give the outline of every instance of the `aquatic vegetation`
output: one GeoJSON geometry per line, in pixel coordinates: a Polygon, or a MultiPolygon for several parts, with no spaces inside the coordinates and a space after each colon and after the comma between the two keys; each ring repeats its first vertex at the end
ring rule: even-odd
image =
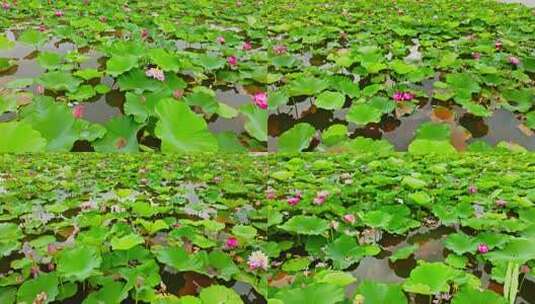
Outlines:
{"type": "Polygon", "coordinates": [[[134,300],[140,303],[285,303],[343,303],[350,301],[389,303],[510,303],[519,297],[531,304],[535,284],[534,219],[535,160],[532,153],[494,153],[435,155],[388,154],[378,155],[348,154],[316,154],[252,156],[129,154],[112,157],[108,154],[6,154],[0,161],[0,234],[0,299],[2,303],[42,302],[117,303],[134,300]],[[288,198],[298,198],[298,204],[289,204],[288,198]],[[508,202],[502,206],[495,204],[498,198],[508,202]],[[478,192],[468,193],[468,187],[476,187],[478,192]]]}
{"type": "Polygon", "coordinates": [[[192,127],[186,123],[173,123],[172,133],[190,134],[202,129],[209,138],[209,151],[322,151],[405,150],[421,153],[431,151],[486,150],[495,145],[512,149],[535,149],[534,73],[535,65],[533,33],[535,18],[530,9],[517,4],[503,4],[488,0],[435,0],[423,10],[419,1],[345,1],[329,3],[314,0],[284,1],[138,1],[128,4],[103,0],[51,2],[20,0],[2,2],[0,45],[0,123],[3,129],[16,129],[24,139],[18,146],[1,144],[1,151],[182,151],[194,152],[206,145],[170,145],[168,137],[156,131],[170,119],[157,107],[165,101],[188,105],[179,110],[188,117],[198,117],[192,127]],[[61,121],[59,115],[82,104],[85,111],[75,122],[63,125],[52,135],[47,129],[54,128],[46,123],[28,126],[22,114],[30,107],[42,108],[42,121],[61,121]],[[426,121],[443,125],[450,133],[441,137],[418,138],[414,136],[426,121]],[[50,141],[66,143],[57,146],[50,141]]]}

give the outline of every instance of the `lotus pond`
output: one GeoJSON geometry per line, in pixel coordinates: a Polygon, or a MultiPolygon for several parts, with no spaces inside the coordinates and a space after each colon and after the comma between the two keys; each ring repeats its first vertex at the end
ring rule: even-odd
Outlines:
{"type": "Polygon", "coordinates": [[[420,151],[480,151],[496,145],[534,150],[535,16],[532,9],[519,4],[506,4],[488,0],[469,0],[399,1],[252,1],[208,0],[155,1],[143,0],[126,2],[96,0],[74,1],[4,0],[0,17],[0,151],[20,152],[35,151],[164,151],[199,152],[359,150],[364,147],[420,151]]]}
{"type": "Polygon", "coordinates": [[[525,153],[488,153],[441,156],[419,156],[387,153],[381,156],[318,154],[225,157],[209,154],[190,156],[151,154],[127,154],[118,158],[105,154],[65,154],[5,155],[0,161],[0,233],[0,304],[23,303],[164,303],[229,304],[240,303],[303,304],[355,303],[374,304],[433,303],[474,304],[535,303],[535,154],[525,153]]]}

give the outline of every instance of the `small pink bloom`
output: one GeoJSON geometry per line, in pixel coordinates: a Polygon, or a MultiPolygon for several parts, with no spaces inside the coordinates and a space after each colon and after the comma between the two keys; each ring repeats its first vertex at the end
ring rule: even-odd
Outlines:
{"type": "Polygon", "coordinates": [[[354,224],[356,220],[354,215],[350,214],[347,214],[343,216],[343,218],[345,222],[350,224],[354,224]]]}
{"type": "Polygon", "coordinates": [[[474,185],[470,185],[468,188],[468,192],[469,194],[473,194],[477,193],[478,190],[476,186],[474,185]]]}
{"type": "Polygon", "coordinates": [[[239,246],[239,244],[238,239],[232,236],[226,240],[226,248],[231,249],[233,249],[239,246]]]}
{"type": "Polygon", "coordinates": [[[268,108],[267,95],[265,92],[261,92],[257,93],[253,96],[253,100],[258,107],[262,109],[266,109],[268,108]]]}
{"type": "Polygon", "coordinates": [[[332,220],[329,225],[332,229],[337,230],[339,226],[339,222],[334,220],[332,220]]]}
{"type": "Polygon", "coordinates": [[[148,77],[151,77],[160,81],[164,81],[165,79],[165,75],[163,71],[159,69],[155,68],[151,68],[145,72],[148,77]]]}
{"type": "Polygon", "coordinates": [[[481,54],[477,52],[473,52],[475,53],[472,53],[472,58],[476,60],[480,60],[481,56],[481,54]]]}
{"type": "Polygon", "coordinates": [[[184,91],[180,89],[177,89],[173,91],[173,96],[175,99],[179,99],[183,96],[184,92],[184,91]]]}
{"type": "Polygon", "coordinates": [[[520,59],[516,58],[518,57],[511,56],[508,58],[508,62],[511,64],[516,66],[520,64],[520,59]]]}
{"type": "Polygon", "coordinates": [[[495,45],[496,50],[501,50],[503,46],[503,45],[501,41],[497,41],[496,40],[495,45]]]}
{"type": "Polygon", "coordinates": [[[270,200],[272,200],[276,198],[276,193],[274,189],[272,188],[268,188],[266,191],[266,198],[270,200]]]}
{"type": "Polygon", "coordinates": [[[56,10],[55,12],[55,16],[58,17],[62,17],[63,16],[63,12],[60,10],[56,10]]]}
{"type": "Polygon", "coordinates": [[[141,38],[144,39],[148,38],[149,34],[148,30],[146,29],[142,29],[141,32],[141,38]]]}
{"type": "Polygon", "coordinates": [[[225,38],[222,36],[220,36],[216,38],[217,43],[222,44],[226,43],[225,42],[225,38]]]}
{"type": "Polygon", "coordinates": [[[48,244],[47,248],[47,252],[49,255],[53,255],[57,253],[58,251],[58,247],[54,244],[48,244]]]}
{"type": "Polygon", "coordinates": [[[489,252],[489,249],[487,245],[485,244],[479,244],[477,249],[479,253],[484,254],[489,252]]]}
{"type": "Polygon", "coordinates": [[[329,192],[327,191],[321,191],[317,193],[316,196],[313,201],[315,203],[313,204],[322,205],[324,203],[327,198],[329,194],[329,192]]]}
{"type": "Polygon", "coordinates": [[[227,59],[228,64],[231,66],[236,66],[238,62],[237,57],[235,56],[229,56],[227,59]]]}
{"type": "Polygon", "coordinates": [[[74,117],[78,119],[82,118],[84,114],[85,110],[85,107],[83,105],[79,104],[74,107],[72,111],[74,117]]]}
{"type": "Polygon", "coordinates": [[[255,251],[251,253],[251,254],[248,258],[248,265],[250,270],[256,270],[258,269],[263,270],[267,270],[269,266],[269,261],[267,256],[261,251],[255,251]]]}
{"type": "Polygon", "coordinates": [[[507,202],[506,201],[502,199],[498,199],[496,202],[496,206],[502,208],[506,206],[507,204],[507,202]]]}
{"type": "Polygon", "coordinates": [[[290,206],[294,206],[298,204],[300,202],[301,198],[298,196],[293,196],[295,197],[291,197],[287,199],[287,201],[290,206]]]}
{"type": "Polygon", "coordinates": [[[2,8],[5,10],[9,10],[11,7],[11,5],[7,2],[3,2],[2,4],[2,8]]]}
{"type": "Polygon", "coordinates": [[[274,52],[279,55],[283,54],[287,52],[287,47],[283,45],[276,45],[273,49],[274,52]]]}
{"type": "Polygon", "coordinates": [[[252,44],[249,42],[244,42],[242,48],[242,50],[247,51],[252,49],[252,44]]]}
{"type": "Polygon", "coordinates": [[[398,102],[405,100],[403,98],[403,92],[395,92],[393,96],[393,99],[398,102]]]}
{"type": "Polygon", "coordinates": [[[414,95],[408,92],[404,92],[406,93],[403,93],[403,100],[407,101],[411,101],[414,97],[414,95]]]}
{"type": "Polygon", "coordinates": [[[43,85],[42,85],[37,85],[36,89],[38,94],[42,95],[43,93],[44,95],[45,89],[43,85]]]}
{"type": "Polygon", "coordinates": [[[46,30],[46,26],[44,24],[40,24],[38,30],[41,32],[45,32],[46,30]]]}

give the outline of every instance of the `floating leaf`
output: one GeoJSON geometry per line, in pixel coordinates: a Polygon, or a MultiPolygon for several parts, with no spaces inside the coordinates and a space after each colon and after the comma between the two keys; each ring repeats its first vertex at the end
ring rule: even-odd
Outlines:
{"type": "Polygon", "coordinates": [[[42,137],[40,133],[34,130],[31,125],[25,122],[14,122],[0,123],[0,140],[0,152],[4,153],[7,152],[21,153],[26,152],[36,152],[43,151],[47,145],[46,140],[42,137]]]}
{"type": "Polygon", "coordinates": [[[282,153],[288,153],[299,152],[305,149],[309,146],[312,139],[316,131],[314,127],[307,123],[299,123],[284,133],[279,137],[278,144],[278,151],[282,153]]]}

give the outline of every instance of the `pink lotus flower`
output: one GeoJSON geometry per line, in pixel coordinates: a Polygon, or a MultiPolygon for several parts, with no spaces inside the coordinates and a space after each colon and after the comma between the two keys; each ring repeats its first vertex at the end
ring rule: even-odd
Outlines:
{"type": "Polygon", "coordinates": [[[146,29],[142,29],[141,32],[141,38],[144,39],[148,38],[149,34],[148,30],[146,29]]]}
{"type": "Polygon", "coordinates": [[[237,57],[232,55],[233,56],[229,56],[227,59],[228,64],[233,67],[234,66],[236,66],[238,62],[237,57]]]}
{"type": "Polygon", "coordinates": [[[498,199],[496,202],[496,206],[502,208],[506,206],[507,204],[507,202],[506,201],[502,199],[498,199]]]}
{"type": "Polygon", "coordinates": [[[58,17],[62,17],[63,16],[63,12],[60,10],[56,10],[55,12],[55,16],[58,17]]]}
{"type": "Polygon", "coordinates": [[[45,89],[43,85],[37,85],[36,87],[37,93],[41,95],[45,93],[45,89]]]}
{"type": "Polygon", "coordinates": [[[354,224],[356,220],[355,216],[351,214],[347,214],[343,216],[344,221],[349,224],[354,224]]]}
{"type": "Polygon", "coordinates": [[[405,101],[411,101],[415,97],[412,93],[408,92],[403,92],[397,91],[399,92],[395,92],[393,96],[393,99],[398,102],[405,101]]]}
{"type": "Polygon", "coordinates": [[[477,193],[478,190],[476,186],[474,185],[470,185],[468,188],[468,192],[469,194],[473,194],[477,193]]]}
{"type": "Polygon", "coordinates": [[[46,26],[44,24],[40,24],[38,30],[41,32],[45,32],[46,30],[46,26]]]}
{"type": "Polygon", "coordinates": [[[11,5],[7,2],[3,2],[2,4],[2,8],[5,10],[9,10],[11,7],[11,5]]]}
{"type": "Polygon", "coordinates": [[[238,239],[232,236],[226,240],[225,248],[226,247],[228,249],[233,249],[239,246],[239,244],[238,239]]]}
{"type": "Polygon", "coordinates": [[[249,42],[244,42],[242,46],[242,50],[247,51],[251,50],[252,48],[252,44],[249,42]]]}
{"type": "Polygon", "coordinates": [[[145,72],[148,77],[151,77],[160,81],[164,81],[165,79],[165,75],[163,71],[159,69],[155,68],[151,68],[145,72]]]}
{"type": "Polygon", "coordinates": [[[332,220],[329,224],[329,225],[332,229],[337,230],[339,227],[339,222],[334,220],[332,220]]]}
{"type": "Polygon", "coordinates": [[[85,108],[84,106],[79,104],[74,107],[72,111],[74,117],[78,119],[82,118],[85,112],[85,108]]]}
{"type": "Polygon", "coordinates": [[[508,62],[513,65],[518,66],[520,63],[520,59],[516,58],[518,57],[511,56],[508,58],[508,62]]]}
{"type": "Polygon", "coordinates": [[[503,45],[501,41],[497,41],[496,40],[495,45],[496,50],[501,50],[503,46],[503,45]]]}
{"type": "Polygon", "coordinates": [[[265,92],[261,92],[257,93],[253,96],[253,100],[258,107],[262,109],[266,109],[268,108],[267,95],[265,92]]]}
{"type": "Polygon", "coordinates": [[[290,206],[294,206],[298,204],[300,202],[301,198],[302,197],[296,196],[292,197],[289,197],[287,200],[287,201],[290,206]]]}
{"type": "Polygon", "coordinates": [[[480,60],[481,56],[481,54],[477,52],[473,52],[475,53],[472,53],[472,58],[476,60],[480,60]]]}
{"type": "Polygon", "coordinates": [[[180,89],[177,89],[173,91],[173,96],[175,99],[179,99],[183,96],[184,92],[184,91],[180,89]]]}
{"type": "Polygon", "coordinates": [[[265,193],[266,193],[266,198],[270,200],[272,200],[276,198],[276,193],[274,189],[272,188],[268,188],[265,193]]]}
{"type": "Polygon", "coordinates": [[[485,244],[479,244],[477,249],[479,253],[484,254],[489,252],[489,249],[487,245],[485,244]]]}
{"type": "Polygon", "coordinates": [[[279,55],[283,54],[287,52],[287,47],[283,45],[276,45],[273,49],[274,52],[279,55]]]}
{"type": "Polygon", "coordinates": [[[327,191],[321,191],[317,193],[316,196],[313,201],[315,203],[313,204],[322,205],[324,203],[327,198],[329,194],[329,192],[327,191]]]}
{"type": "Polygon", "coordinates": [[[248,258],[248,265],[250,270],[255,270],[259,269],[263,270],[267,270],[269,266],[269,262],[268,258],[263,252],[258,250],[251,253],[251,254],[248,258]]]}
{"type": "Polygon", "coordinates": [[[216,42],[220,44],[224,44],[225,42],[225,38],[221,36],[220,36],[216,38],[216,42]]]}

